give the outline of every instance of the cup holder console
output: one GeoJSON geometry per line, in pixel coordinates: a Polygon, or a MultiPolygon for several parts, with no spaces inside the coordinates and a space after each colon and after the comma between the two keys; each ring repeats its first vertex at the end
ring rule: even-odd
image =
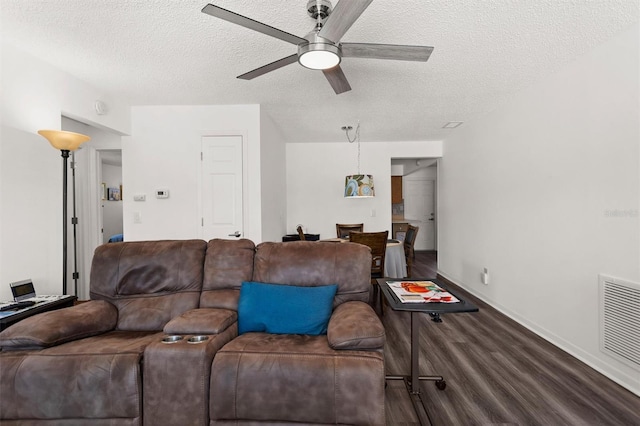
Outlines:
{"type": "MultiPolygon", "coordinates": [[[[179,342],[185,339],[185,337],[181,335],[168,335],[162,338],[161,342],[167,344],[171,344],[179,342]]],[[[190,344],[196,344],[204,342],[208,340],[210,336],[204,335],[196,335],[190,337],[186,339],[186,342],[190,344]]]]}
{"type": "Polygon", "coordinates": [[[177,335],[167,335],[169,336],[165,336],[162,340],[162,343],[170,344],[175,343],[183,339],[183,336],[177,335]]]}
{"type": "Polygon", "coordinates": [[[209,336],[203,335],[195,335],[197,336],[193,336],[187,339],[187,342],[191,344],[196,344],[201,343],[209,339],[209,336]]]}

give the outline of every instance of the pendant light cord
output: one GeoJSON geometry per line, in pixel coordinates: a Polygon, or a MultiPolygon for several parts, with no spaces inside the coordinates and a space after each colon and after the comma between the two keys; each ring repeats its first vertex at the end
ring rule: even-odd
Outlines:
{"type": "Polygon", "coordinates": [[[359,175],[360,173],[360,125],[359,120],[354,134],[354,136],[352,140],[349,135],[349,131],[352,130],[352,126],[343,126],[342,128],[345,132],[348,142],[351,143],[357,141],[358,145],[357,158],[357,171],[359,175]]]}

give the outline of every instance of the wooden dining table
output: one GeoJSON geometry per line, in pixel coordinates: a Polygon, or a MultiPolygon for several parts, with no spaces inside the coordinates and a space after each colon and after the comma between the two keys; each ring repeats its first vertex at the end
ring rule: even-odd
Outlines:
{"type": "MultiPolygon", "coordinates": [[[[403,243],[397,240],[388,240],[387,242],[385,256],[385,265],[384,272],[386,277],[393,278],[405,278],[407,275],[406,261],[403,243]]],[[[319,241],[340,242],[349,242],[349,239],[338,238],[322,239],[319,241]]]]}

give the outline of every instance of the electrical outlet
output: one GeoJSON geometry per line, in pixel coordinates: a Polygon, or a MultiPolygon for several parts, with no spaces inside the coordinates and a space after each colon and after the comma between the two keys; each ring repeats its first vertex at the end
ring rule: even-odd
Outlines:
{"type": "Polygon", "coordinates": [[[488,285],[489,283],[489,275],[488,268],[484,268],[483,272],[481,275],[482,282],[484,285],[488,285]]]}

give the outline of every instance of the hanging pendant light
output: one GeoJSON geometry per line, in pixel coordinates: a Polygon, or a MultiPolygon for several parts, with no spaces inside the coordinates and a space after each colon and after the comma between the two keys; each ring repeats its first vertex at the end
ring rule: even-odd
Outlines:
{"type": "Polygon", "coordinates": [[[347,175],[345,179],[344,198],[370,198],[375,196],[375,190],[372,175],[360,173],[360,124],[358,123],[353,140],[349,136],[349,132],[353,128],[350,126],[343,126],[342,129],[345,133],[350,144],[357,140],[358,148],[358,153],[357,158],[358,170],[357,174],[347,175]]]}
{"type": "Polygon", "coordinates": [[[351,198],[370,198],[375,196],[373,177],[372,175],[365,175],[359,174],[357,175],[349,175],[345,177],[345,190],[344,197],[351,198]]]}

